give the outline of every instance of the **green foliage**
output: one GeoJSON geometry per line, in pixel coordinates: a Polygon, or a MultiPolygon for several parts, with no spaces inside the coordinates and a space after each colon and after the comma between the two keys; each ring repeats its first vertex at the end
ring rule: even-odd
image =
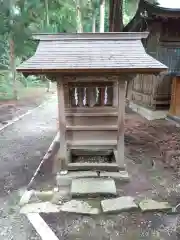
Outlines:
{"type": "MultiPolygon", "coordinates": [[[[30,37],[32,33],[43,32],[53,33],[62,32],[76,32],[77,28],[77,23],[76,0],[5,0],[1,0],[0,3],[0,73],[1,75],[1,70],[9,70],[6,74],[3,73],[0,77],[0,93],[5,93],[9,98],[12,94],[12,88],[13,84],[10,72],[14,71],[10,63],[14,58],[16,65],[25,60],[34,54],[38,42],[31,41],[30,37]],[[10,40],[12,40],[14,44],[14,48],[13,52],[10,52],[10,40]]],[[[96,20],[96,31],[99,31],[100,9],[100,0],[79,0],[82,19],[83,30],[86,32],[92,32],[92,19],[95,14],[96,20]]],[[[124,7],[123,12],[125,23],[132,17],[136,9],[138,1],[136,0],[124,0],[124,7]]],[[[25,79],[22,75],[18,74],[17,77],[18,84],[27,87],[30,85],[41,85],[41,80],[29,78],[25,79]]],[[[108,31],[109,25],[109,0],[106,0],[105,15],[105,31],[108,31]]]]}
{"type": "Polygon", "coordinates": [[[12,99],[13,97],[13,89],[12,85],[13,86],[10,76],[10,72],[8,71],[0,71],[0,100],[12,99]]]}
{"type": "MultiPolygon", "coordinates": [[[[31,34],[37,32],[48,32],[52,33],[57,32],[76,32],[76,8],[75,4],[76,0],[30,0],[2,0],[0,3],[0,37],[0,63],[8,60],[9,50],[9,46],[8,42],[10,37],[12,38],[15,44],[15,56],[20,58],[24,60],[30,56],[34,53],[36,47],[36,43],[30,40],[31,34]],[[45,2],[48,4],[48,8],[46,9],[45,2]],[[49,21],[47,22],[47,16],[49,21]],[[1,59],[3,54],[3,60],[1,59]]],[[[81,7],[82,17],[84,31],[90,32],[92,29],[92,14],[96,14],[96,28],[98,32],[99,26],[99,0],[80,0],[81,7]]],[[[132,17],[135,12],[138,1],[136,0],[124,0],[124,16],[125,22],[132,17]]],[[[105,31],[108,31],[108,17],[109,7],[108,0],[106,0],[105,31]]]]}

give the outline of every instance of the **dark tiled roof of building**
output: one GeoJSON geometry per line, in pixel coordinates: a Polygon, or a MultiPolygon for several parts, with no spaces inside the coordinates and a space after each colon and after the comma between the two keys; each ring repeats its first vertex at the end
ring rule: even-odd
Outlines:
{"type": "Polygon", "coordinates": [[[83,71],[88,70],[92,71],[101,70],[107,71],[112,70],[138,72],[160,72],[168,68],[167,67],[147,54],[140,40],[147,37],[149,33],[95,33],[97,34],[89,33],[83,33],[81,34],[57,34],[51,35],[45,34],[35,35],[33,39],[40,40],[36,53],[30,58],[19,66],[17,70],[26,73],[36,74],[46,72],[58,72],[83,71]]]}
{"type": "MultiPolygon", "coordinates": [[[[136,12],[134,17],[132,19],[124,28],[124,32],[134,31],[138,31],[142,26],[142,22],[144,22],[145,21],[143,16],[142,16],[146,10],[147,15],[146,20],[149,18],[157,17],[174,18],[180,18],[180,2],[177,4],[178,8],[170,8],[164,7],[161,3],[160,5],[160,1],[157,0],[157,4],[151,4],[153,3],[147,0],[140,0],[138,6],[138,8],[136,12]]],[[[169,1],[169,6],[173,5],[170,0],[169,1]]]]}

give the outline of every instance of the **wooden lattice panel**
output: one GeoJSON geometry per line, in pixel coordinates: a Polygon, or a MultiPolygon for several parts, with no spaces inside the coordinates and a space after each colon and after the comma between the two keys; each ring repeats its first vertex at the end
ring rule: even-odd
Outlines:
{"type": "Polygon", "coordinates": [[[111,106],[113,105],[113,84],[112,82],[108,82],[84,83],[83,82],[79,83],[73,83],[71,82],[67,84],[66,88],[68,88],[68,94],[69,100],[68,100],[70,107],[84,107],[111,106]]]}

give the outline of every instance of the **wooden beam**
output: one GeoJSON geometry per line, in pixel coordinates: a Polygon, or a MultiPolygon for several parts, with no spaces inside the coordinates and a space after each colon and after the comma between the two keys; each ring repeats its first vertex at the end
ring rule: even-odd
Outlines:
{"type": "Polygon", "coordinates": [[[60,141],[60,145],[59,154],[58,158],[60,162],[61,169],[67,169],[67,152],[66,135],[66,125],[65,110],[64,95],[64,91],[63,84],[62,80],[59,80],[57,84],[58,103],[58,107],[59,123],[60,141]]]}
{"type": "MultiPolygon", "coordinates": [[[[60,75],[61,73],[61,76],[68,75],[69,77],[72,73],[73,77],[75,73],[77,75],[84,74],[90,74],[98,76],[97,75],[97,74],[101,75],[106,73],[107,74],[121,75],[123,73],[143,74],[159,74],[164,71],[164,73],[168,73],[167,68],[163,67],[155,68],[131,68],[127,67],[125,68],[112,68],[96,69],[92,68],[84,69],[74,69],[76,68],[68,69],[27,69],[17,69],[18,72],[22,72],[23,74],[27,76],[30,75],[38,75],[42,74],[45,75],[49,74],[53,74],[55,77],[60,75]]],[[[86,79],[85,79],[84,81],[90,81],[86,79]]],[[[98,81],[99,81],[98,77],[97,80],[98,81]]],[[[57,82],[57,77],[56,80],[57,82]]]]}
{"type": "Polygon", "coordinates": [[[110,171],[108,172],[114,171],[118,171],[123,169],[121,167],[120,169],[117,163],[89,163],[77,162],[75,163],[69,163],[68,166],[68,170],[73,171],[89,171],[87,170],[96,171],[110,171]]]}
{"type": "Polygon", "coordinates": [[[118,166],[121,168],[124,168],[125,164],[124,163],[124,127],[125,109],[125,81],[123,82],[119,80],[118,83],[118,121],[117,126],[118,124],[117,139],[117,158],[116,158],[118,166]]]}
{"type": "Polygon", "coordinates": [[[117,125],[93,125],[89,126],[88,124],[88,126],[84,125],[70,125],[66,127],[66,130],[75,131],[116,131],[117,129],[117,125]]]}
{"type": "Polygon", "coordinates": [[[112,153],[113,155],[113,149],[100,149],[102,148],[96,149],[86,149],[82,148],[84,149],[71,149],[71,152],[73,156],[105,156],[109,157],[112,153]]]}

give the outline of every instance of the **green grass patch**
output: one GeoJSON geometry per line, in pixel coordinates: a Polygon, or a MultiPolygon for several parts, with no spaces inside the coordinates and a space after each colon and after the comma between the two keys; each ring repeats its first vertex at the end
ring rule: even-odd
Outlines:
{"type": "MultiPolygon", "coordinates": [[[[16,82],[16,86],[18,94],[18,98],[22,98],[28,96],[29,94],[33,96],[33,92],[37,92],[38,93],[41,89],[42,91],[47,87],[47,83],[38,78],[33,76],[31,77],[26,78],[21,75],[22,74],[17,74],[16,82]]],[[[0,100],[2,101],[7,100],[11,100],[14,98],[13,89],[13,83],[11,79],[10,74],[9,72],[5,73],[0,73],[0,100]]]]}

